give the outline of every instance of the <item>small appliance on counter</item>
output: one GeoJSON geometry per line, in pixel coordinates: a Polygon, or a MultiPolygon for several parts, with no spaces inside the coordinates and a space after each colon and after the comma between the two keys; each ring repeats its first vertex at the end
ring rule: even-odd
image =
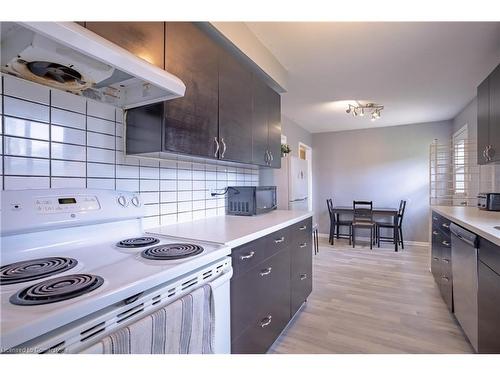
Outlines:
{"type": "Polygon", "coordinates": [[[269,212],[277,208],[277,203],[276,186],[231,186],[227,188],[227,196],[226,213],[230,215],[251,216],[269,212]]]}
{"type": "Polygon", "coordinates": [[[482,210],[493,211],[500,211],[500,193],[480,193],[478,196],[478,208],[482,210]]]}

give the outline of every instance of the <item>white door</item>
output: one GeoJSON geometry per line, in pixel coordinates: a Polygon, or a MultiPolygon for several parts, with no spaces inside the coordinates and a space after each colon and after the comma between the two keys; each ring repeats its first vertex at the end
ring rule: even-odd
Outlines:
{"type": "Polygon", "coordinates": [[[290,203],[307,201],[308,197],[308,165],[307,161],[293,156],[291,156],[289,170],[289,199],[290,203]]]}

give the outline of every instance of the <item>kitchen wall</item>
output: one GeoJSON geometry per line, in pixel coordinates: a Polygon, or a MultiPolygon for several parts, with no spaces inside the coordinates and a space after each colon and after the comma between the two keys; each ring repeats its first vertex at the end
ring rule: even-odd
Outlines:
{"type": "Polygon", "coordinates": [[[44,188],[93,188],[114,189],[139,192],[147,209],[147,218],[143,221],[146,227],[168,224],[225,214],[225,197],[212,198],[209,193],[215,189],[222,189],[229,185],[259,185],[258,169],[217,165],[213,161],[191,162],[172,160],[150,160],[123,156],[124,128],[122,121],[122,111],[113,107],[57,90],[51,90],[45,87],[9,76],[2,76],[0,82],[2,126],[0,136],[1,172],[0,189],[5,190],[44,188]]]}
{"type": "Polygon", "coordinates": [[[405,241],[428,242],[429,186],[429,146],[436,138],[440,143],[449,141],[452,131],[452,121],[437,122],[339,132],[317,133],[312,134],[313,158],[313,188],[316,199],[314,204],[315,218],[319,223],[321,233],[328,233],[329,221],[326,203],[326,198],[333,198],[335,205],[352,205],[353,200],[372,200],[375,206],[397,208],[401,199],[408,200],[403,225],[405,241]]]}

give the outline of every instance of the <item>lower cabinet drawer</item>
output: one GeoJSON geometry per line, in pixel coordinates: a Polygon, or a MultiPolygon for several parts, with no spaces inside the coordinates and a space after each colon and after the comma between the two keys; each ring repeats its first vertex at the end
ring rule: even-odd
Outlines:
{"type": "Polygon", "coordinates": [[[232,342],[231,352],[234,354],[262,354],[267,352],[267,351],[285,327],[289,320],[289,312],[277,307],[275,308],[271,308],[265,312],[260,314],[252,321],[250,325],[237,339],[232,342]]]}
{"type": "Polygon", "coordinates": [[[451,275],[442,275],[440,279],[439,286],[441,294],[442,297],[447,306],[450,311],[453,311],[453,299],[452,280],[451,275]]]}
{"type": "Polygon", "coordinates": [[[240,277],[231,280],[231,332],[232,340],[234,340],[248,327],[253,324],[261,315],[266,314],[270,311],[280,312],[280,315],[286,315],[288,319],[290,315],[289,305],[290,307],[290,253],[287,248],[257,265],[240,277]]]}
{"type": "Polygon", "coordinates": [[[312,291],[312,250],[311,241],[299,244],[291,249],[291,298],[290,305],[291,315],[295,314],[302,304],[307,298],[312,291]]]}

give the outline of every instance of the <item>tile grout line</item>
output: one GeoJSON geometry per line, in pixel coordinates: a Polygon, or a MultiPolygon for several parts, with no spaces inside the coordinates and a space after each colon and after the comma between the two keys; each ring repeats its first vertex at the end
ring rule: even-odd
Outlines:
{"type": "Polygon", "coordinates": [[[4,97],[3,93],[4,89],[4,84],[5,84],[3,75],[0,76],[1,85],[2,89],[0,93],[1,97],[1,101],[0,105],[2,109],[2,124],[1,122],[2,130],[2,156],[1,154],[2,160],[2,190],[5,190],[5,157],[4,159],[5,151],[5,118],[4,97]]]}

